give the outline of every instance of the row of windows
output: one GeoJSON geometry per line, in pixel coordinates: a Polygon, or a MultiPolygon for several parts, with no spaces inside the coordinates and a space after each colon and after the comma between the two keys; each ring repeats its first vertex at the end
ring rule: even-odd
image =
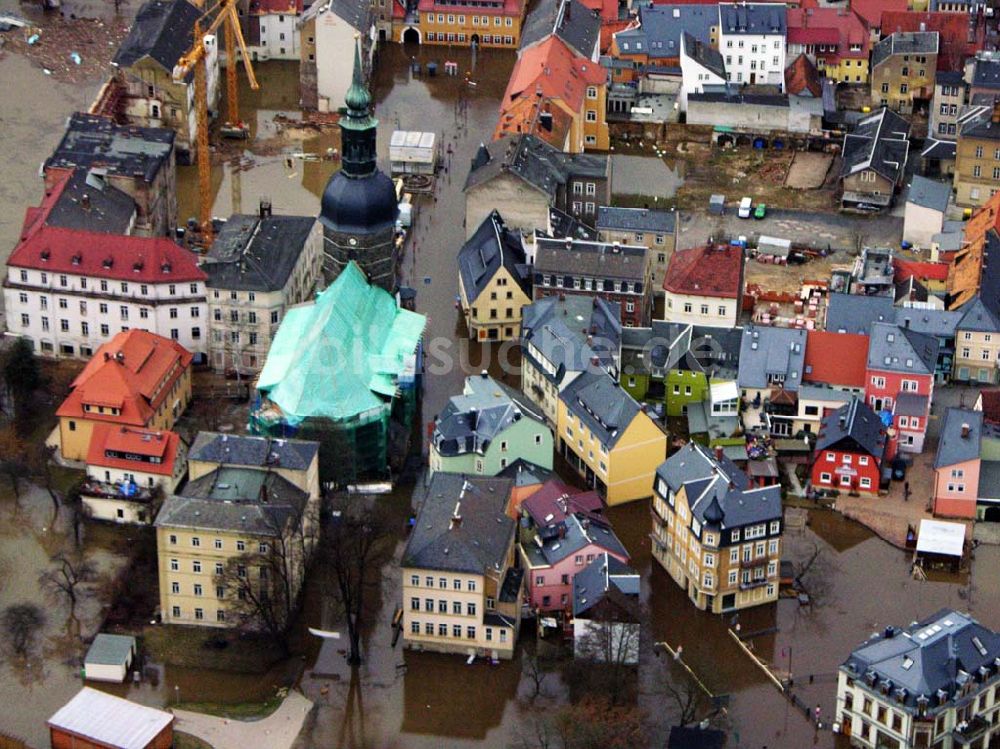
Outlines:
{"type": "MultiPolygon", "coordinates": [[[[423,626],[423,633],[427,636],[449,637],[449,629],[447,624],[440,623],[436,626],[431,622],[425,622],[423,626]]],[[[451,637],[457,639],[462,638],[462,625],[451,625],[451,637]]],[[[421,635],[421,623],[417,621],[411,621],[410,629],[412,634],[421,635]]],[[[466,639],[476,639],[476,626],[467,626],[465,630],[466,639]]],[[[485,641],[492,642],[494,638],[493,627],[485,627],[485,641]]],[[[498,631],[500,643],[507,643],[508,631],[502,628],[498,631]]]]}
{"type": "MultiPolygon", "coordinates": [[[[199,597],[203,596],[203,585],[199,583],[195,583],[192,587],[192,596],[199,597]]],[[[177,595],[181,594],[181,586],[179,582],[173,581],[171,584],[171,593],[177,595]]],[[[225,598],[225,587],[220,585],[215,587],[216,598],[221,599],[225,598]]]]}
{"type": "MultiPolygon", "coordinates": [[[[110,292],[113,282],[106,279],[98,279],[98,289],[103,292],[110,292]]],[[[64,274],[60,274],[55,277],[60,287],[70,288],[70,277],[64,274]]],[[[130,283],[123,281],[118,283],[117,289],[122,293],[130,293],[130,283]]],[[[29,271],[21,269],[19,275],[21,283],[30,283],[29,271]]],[[[80,289],[89,289],[89,279],[85,277],[73,277],[79,281],[80,289]]],[[[188,287],[191,294],[200,294],[200,284],[191,282],[188,287]]],[[[42,285],[49,285],[49,274],[41,271],[39,278],[42,285]]],[[[140,295],[149,295],[149,284],[138,284],[140,295]]],[[[168,294],[172,296],[177,294],[177,284],[168,284],[168,294]]]]}
{"type": "MultiPolygon", "coordinates": [[[[423,610],[428,613],[432,613],[436,610],[438,614],[449,614],[449,601],[442,599],[437,600],[435,607],[435,599],[428,598],[423,600],[423,610]]],[[[451,614],[459,616],[463,615],[463,602],[459,601],[451,601],[451,614]]],[[[465,602],[465,615],[470,616],[476,616],[477,612],[477,606],[475,602],[465,602]]],[[[411,611],[421,611],[421,599],[418,597],[411,597],[411,611]]]]}
{"type": "MultiPolygon", "coordinates": [[[[197,607],[193,609],[193,618],[197,621],[201,621],[205,619],[205,613],[203,608],[197,607]]],[[[175,619],[179,619],[184,618],[182,608],[175,604],[172,608],[172,617],[175,619]]],[[[227,621],[224,609],[216,609],[216,621],[221,622],[227,621]]]]}
{"type": "MultiPolygon", "coordinates": [[[[762,43],[763,44],[752,44],[750,47],[751,53],[757,53],[759,48],[762,51],[766,50],[766,44],[762,43]]],[[[772,46],[775,50],[781,49],[782,40],[777,39],[773,41],[772,46]]],[[[726,39],[726,48],[732,48],[735,42],[731,39],[726,39]]],[[[738,39],[736,46],[741,49],[744,48],[744,39],[738,39]]]]}
{"type": "MultiPolygon", "coordinates": [[[[466,23],[466,15],[436,14],[436,22],[439,24],[445,24],[453,25],[457,22],[460,26],[466,23]]],[[[471,23],[475,26],[480,25],[485,27],[490,25],[490,16],[485,16],[471,15],[471,23]]],[[[499,16],[493,16],[493,25],[498,26],[504,25],[507,27],[513,27],[513,17],[502,18],[499,16]]],[[[435,23],[435,14],[429,12],[425,17],[427,23],[435,23]]]]}
{"type": "Polygon", "coordinates": [[[629,282],[625,281],[617,282],[610,279],[580,278],[567,275],[561,276],[554,274],[539,274],[543,286],[589,291],[598,291],[642,294],[643,284],[639,282],[629,282]]]}
{"type": "MultiPolygon", "coordinates": [[[[859,477],[859,487],[863,489],[868,489],[872,488],[872,480],[868,477],[859,477]]],[[[823,471],[820,475],[820,483],[829,485],[833,484],[833,478],[831,474],[823,471]]],[[[852,482],[852,478],[849,474],[844,474],[839,477],[839,485],[849,487],[852,482]]]]}
{"type": "MultiPolygon", "coordinates": [[[[723,317],[728,315],[728,308],[724,305],[718,305],[716,311],[717,316],[723,317]]],[[[710,305],[706,304],[700,304],[699,314],[704,315],[710,315],[710,305]]],[[[683,304],[683,312],[687,314],[693,314],[693,305],[690,301],[683,304]]],[[[668,296],[666,301],[668,309],[673,309],[673,298],[668,296]]]]}
{"type": "MultiPolygon", "coordinates": [[[[57,297],[57,305],[59,309],[68,310],[70,305],[70,300],[66,297],[57,297]]],[[[49,298],[44,295],[38,295],[39,309],[44,311],[49,308],[48,302],[49,298]]],[[[78,306],[81,315],[88,315],[88,301],[79,299],[78,306]]],[[[21,305],[28,305],[30,301],[29,293],[20,292],[17,299],[21,305]]],[[[189,314],[191,318],[200,318],[200,307],[196,305],[189,308],[189,314]]],[[[178,319],[180,315],[178,307],[170,307],[167,313],[171,319],[178,319]]],[[[109,314],[109,303],[100,302],[97,307],[100,314],[109,314]]],[[[141,319],[148,319],[152,308],[140,307],[139,312],[141,319]]],[[[119,307],[122,319],[128,319],[129,308],[126,304],[119,307]]]]}
{"type": "MultiPolygon", "coordinates": [[[[427,32],[426,37],[428,42],[441,41],[465,43],[467,40],[465,33],[443,33],[427,32]]],[[[513,45],[513,37],[509,35],[502,36],[498,35],[494,36],[488,34],[483,36],[481,41],[482,45],[498,44],[513,45]]]]}
{"type": "MultiPolygon", "coordinates": [[[[452,589],[460,592],[463,588],[463,580],[458,578],[452,578],[452,589]]],[[[444,577],[440,577],[436,579],[438,589],[448,589],[448,579],[444,577]]],[[[475,592],[477,588],[477,582],[474,580],[466,580],[465,587],[468,592],[475,592]]],[[[431,588],[435,587],[435,576],[428,575],[424,579],[425,587],[431,588]]],[[[411,586],[416,587],[420,587],[421,583],[421,579],[419,575],[413,574],[410,579],[411,586]]]]}
{"type": "MultiPolygon", "coordinates": [[[[246,312],[243,317],[243,321],[249,324],[258,324],[257,312],[252,310],[246,312]]],[[[238,323],[242,320],[238,309],[230,309],[228,314],[229,322],[234,323],[238,323]]],[[[222,308],[218,307],[213,307],[213,319],[219,322],[223,321],[225,315],[222,308]]],[[[279,310],[271,310],[270,315],[270,321],[271,325],[279,323],[280,318],[279,310]]]]}
{"type": "MultiPolygon", "coordinates": [[[[65,319],[59,319],[59,331],[65,333],[72,333],[70,320],[65,319]]],[[[41,332],[49,332],[51,328],[50,318],[46,316],[40,316],[41,332]]],[[[87,338],[90,334],[91,327],[89,322],[84,321],[80,323],[80,335],[87,338]]],[[[31,316],[23,312],[20,316],[21,327],[26,328],[31,327],[31,316]]],[[[100,336],[106,338],[111,336],[110,325],[101,323],[99,327],[100,336]]],[[[200,326],[195,326],[190,329],[191,339],[200,340],[201,336],[200,326]]],[[[74,354],[73,347],[70,343],[61,346],[62,353],[74,354]]],[[[169,335],[172,340],[179,340],[180,329],[172,328],[169,335]]],[[[46,349],[44,341],[41,350],[51,350],[51,342],[46,349]]],[[[121,326],[121,332],[129,330],[129,326],[121,326]]],[[[85,352],[85,347],[81,347],[81,354],[88,353],[89,349],[85,352]]]]}
{"type": "MultiPolygon", "coordinates": [[[[245,552],[247,547],[246,541],[242,540],[236,540],[235,545],[236,552],[245,552]]],[[[223,538],[215,538],[213,542],[213,548],[217,550],[223,550],[225,546],[223,538]]],[[[258,542],[258,552],[264,554],[268,552],[269,546],[267,542],[258,542]]],[[[191,547],[201,547],[201,537],[197,536],[191,536],[191,547]]],[[[178,538],[176,534],[170,534],[168,540],[170,545],[178,545],[178,538]]]]}
{"type": "MultiPolygon", "coordinates": [[[[201,560],[192,560],[191,571],[196,574],[202,573],[203,569],[203,565],[201,560]]],[[[169,562],[170,571],[180,572],[180,559],[172,558],[169,562]]],[[[224,564],[221,562],[214,562],[214,575],[219,576],[224,573],[224,564]]],[[[268,567],[260,567],[258,570],[258,577],[263,580],[269,579],[268,567]]],[[[237,573],[240,578],[246,578],[247,574],[247,567],[241,564],[237,566],[237,573]]]]}

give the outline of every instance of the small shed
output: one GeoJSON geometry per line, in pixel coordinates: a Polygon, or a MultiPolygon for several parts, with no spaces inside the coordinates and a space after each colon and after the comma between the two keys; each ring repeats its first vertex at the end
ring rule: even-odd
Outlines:
{"type": "Polygon", "coordinates": [[[721,215],[724,213],[725,201],[725,196],[721,194],[714,194],[710,196],[709,205],[709,214],[721,215]]]}
{"type": "Polygon", "coordinates": [[[86,655],[84,663],[84,677],[89,680],[120,683],[124,681],[132,664],[136,651],[136,639],[131,636],[98,633],[86,655]]]}
{"type": "Polygon", "coordinates": [[[759,255],[768,255],[776,257],[783,257],[787,258],[791,250],[791,241],[787,239],[761,235],[758,240],[757,249],[759,255]]]}
{"type": "Polygon", "coordinates": [[[966,525],[962,523],[941,521],[924,518],[920,521],[914,558],[914,563],[922,567],[945,567],[957,570],[960,566],[964,555],[966,531],[966,525]]]}
{"type": "Polygon", "coordinates": [[[80,692],[54,714],[47,722],[50,730],[50,742],[52,747],[101,747],[107,749],[169,749],[173,744],[173,715],[167,712],[135,703],[85,686],[80,692]]]}
{"type": "Polygon", "coordinates": [[[392,133],[390,143],[390,164],[392,174],[420,174],[433,175],[438,159],[438,149],[437,134],[433,132],[408,131],[397,130],[392,133]]]}

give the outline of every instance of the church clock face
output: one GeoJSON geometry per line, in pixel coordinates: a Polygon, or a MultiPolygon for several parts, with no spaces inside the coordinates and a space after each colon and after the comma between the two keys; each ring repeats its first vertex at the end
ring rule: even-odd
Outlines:
{"type": "Polygon", "coordinates": [[[353,237],[352,237],[348,239],[350,246],[356,246],[357,244],[357,239],[353,237]]]}

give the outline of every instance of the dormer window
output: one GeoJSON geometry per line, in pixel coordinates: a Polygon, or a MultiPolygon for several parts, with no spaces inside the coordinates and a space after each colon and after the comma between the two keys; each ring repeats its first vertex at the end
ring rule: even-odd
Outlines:
{"type": "Polygon", "coordinates": [[[111,269],[113,266],[113,258],[109,257],[103,260],[102,263],[103,268],[107,269],[111,269]]]}
{"type": "Polygon", "coordinates": [[[81,264],[82,260],[82,255],[78,253],[72,256],[71,261],[73,265],[77,266],[81,264]]]}
{"type": "Polygon", "coordinates": [[[48,261],[50,257],[50,251],[47,249],[41,251],[40,255],[42,261],[48,261]]]}
{"type": "Polygon", "coordinates": [[[161,271],[166,274],[169,274],[171,271],[171,264],[168,262],[164,262],[161,266],[161,271]]]}

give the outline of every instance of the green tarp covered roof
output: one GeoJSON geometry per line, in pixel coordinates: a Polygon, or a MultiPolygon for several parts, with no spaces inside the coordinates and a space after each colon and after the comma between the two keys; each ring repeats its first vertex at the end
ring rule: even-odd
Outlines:
{"type": "Polygon", "coordinates": [[[369,411],[386,408],[388,400],[395,396],[400,375],[413,370],[416,350],[426,323],[424,316],[398,307],[395,298],[382,288],[370,285],[358,266],[352,261],[328,289],[321,293],[315,302],[288,310],[272,344],[257,386],[262,395],[280,408],[286,422],[295,425],[310,417],[323,417],[338,421],[348,420],[369,411]]]}

